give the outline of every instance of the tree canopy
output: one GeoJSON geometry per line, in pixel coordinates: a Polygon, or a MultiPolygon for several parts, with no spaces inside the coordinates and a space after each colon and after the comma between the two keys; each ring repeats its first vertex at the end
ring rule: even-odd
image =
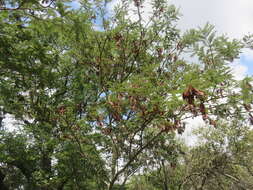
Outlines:
{"type": "Polygon", "coordinates": [[[253,182],[253,135],[250,126],[253,122],[252,109],[253,98],[252,93],[252,77],[247,77],[240,81],[235,79],[232,73],[231,64],[245,48],[252,48],[252,36],[249,35],[240,40],[217,35],[213,26],[209,24],[197,29],[190,29],[185,32],[179,30],[177,26],[179,15],[177,8],[165,0],[142,1],[138,0],[128,1],[123,0],[112,10],[110,0],[79,0],[77,8],[72,5],[78,1],[62,0],[1,0],[0,5],[0,162],[0,189],[53,190],[110,190],[123,189],[127,190],[212,189],[253,189],[253,182]],[[202,119],[206,124],[194,132],[202,138],[195,147],[190,147],[178,138],[188,126],[185,120],[195,117],[202,119]],[[144,3],[150,3],[152,10],[146,15],[143,7],[144,3]],[[11,117],[15,124],[9,125],[7,117],[11,117]]]}

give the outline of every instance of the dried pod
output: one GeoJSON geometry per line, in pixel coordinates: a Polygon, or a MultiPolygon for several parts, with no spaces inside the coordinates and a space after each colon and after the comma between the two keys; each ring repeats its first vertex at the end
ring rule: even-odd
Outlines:
{"type": "Polygon", "coordinates": [[[164,123],[158,127],[162,129],[162,132],[168,132],[176,129],[175,125],[169,122],[166,122],[164,123]]]}
{"type": "Polygon", "coordinates": [[[203,98],[205,94],[204,92],[195,88],[191,85],[189,85],[187,89],[183,92],[182,96],[184,100],[186,100],[188,104],[194,105],[194,101],[195,97],[199,98],[202,102],[203,100],[203,98]]]}
{"type": "Polygon", "coordinates": [[[170,163],[171,168],[175,169],[176,167],[176,163],[170,163]]]}
{"type": "Polygon", "coordinates": [[[139,7],[141,3],[141,1],[139,0],[134,0],[134,5],[137,7],[139,7]]]}
{"type": "Polygon", "coordinates": [[[177,50],[179,50],[183,49],[183,44],[180,42],[179,41],[176,47],[177,50]]]}
{"type": "Polygon", "coordinates": [[[111,133],[112,130],[110,128],[106,128],[102,130],[102,133],[106,135],[112,134],[111,133]]]}
{"type": "Polygon", "coordinates": [[[249,112],[249,120],[251,125],[253,125],[253,117],[249,112]]]}
{"type": "Polygon", "coordinates": [[[252,85],[248,82],[247,81],[245,85],[246,87],[246,88],[251,90],[253,88],[252,85]]]}
{"type": "Polygon", "coordinates": [[[63,115],[66,111],[66,106],[60,106],[57,111],[59,114],[63,115]]]}
{"type": "Polygon", "coordinates": [[[208,117],[205,113],[205,115],[202,115],[202,118],[204,121],[208,119],[208,117]]]}
{"type": "Polygon", "coordinates": [[[122,42],[124,38],[123,37],[121,34],[117,33],[114,37],[114,39],[116,42],[116,46],[119,47],[121,46],[121,42],[122,42]]]}
{"type": "Polygon", "coordinates": [[[200,111],[202,115],[206,115],[206,111],[205,106],[203,102],[201,102],[199,106],[200,111]]]}
{"type": "Polygon", "coordinates": [[[209,122],[211,126],[212,125],[215,127],[217,127],[216,121],[213,120],[209,118],[209,122]]]}
{"type": "Polygon", "coordinates": [[[133,111],[137,111],[137,101],[135,97],[131,96],[129,96],[129,103],[130,101],[131,108],[133,111]]]}
{"type": "Polygon", "coordinates": [[[179,135],[183,134],[184,130],[185,132],[185,127],[184,126],[180,126],[177,130],[178,134],[181,134],[179,135]]]}
{"type": "Polygon", "coordinates": [[[173,62],[176,62],[178,60],[178,56],[176,55],[174,55],[173,60],[173,62]]]}
{"type": "Polygon", "coordinates": [[[111,114],[113,115],[112,116],[116,121],[120,121],[121,119],[121,117],[119,113],[115,112],[111,114]]]}
{"type": "Polygon", "coordinates": [[[112,101],[108,101],[109,104],[113,107],[114,107],[114,103],[112,101]]]}
{"type": "Polygon", "coordinates": [[[244,108],[248,111],[252,110],[251,109],[251,105],[249,104],[243,104],[244,108]]]}
{"type": "Polygon", "coordinates": [[[194,102],[194,95],[192,90],[193,88],[190,84],[189,87],[184,91],[182,95],[183,99],[187,101],[187,103],[192,105],[194,102]]]}
{"type": "Polygon", "coordinates": [[[164,57],[163,56],[163,49],[162,48],[158,48],[157,51],[159,59],[160,58],[164,57]]]}
{"type": "Polygon", "coordinates": [[[202,91],[197,89],[192,87],[193,94],[198,97],[202,97],[206,94],[202,91]]]}

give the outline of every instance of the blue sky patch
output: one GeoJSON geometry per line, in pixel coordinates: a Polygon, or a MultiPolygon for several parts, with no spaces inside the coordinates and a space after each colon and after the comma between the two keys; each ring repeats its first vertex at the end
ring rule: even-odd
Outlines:
{"type": "Polygon", "coordinates": [[[252,59],[248,56],[247,56],[244,54],[243,53],[240,57],[240,64],[241,64],[247,67],[248,68],[247,73],[247,74],[252,76],[253,74],[253,59],[252,59]]]}

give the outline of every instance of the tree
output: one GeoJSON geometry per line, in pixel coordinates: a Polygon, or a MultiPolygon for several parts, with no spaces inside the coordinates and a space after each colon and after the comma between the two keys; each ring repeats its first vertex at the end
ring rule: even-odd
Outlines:
{"type": "Polygon", "coordinates": [[[197,133],[201,135],[202,143],[191,149],[185,162],[187,169],[180,185],[180,189],[184,189],[187,187],[194,187],[194,189],[212,189],[216,188],[229,189],[252,189],[252,158],[248,157],[252,154],[252,144],[250,139],[252,135],[252,131],[244,124],[235,120],[231,123],[223,123],[222,127],[215,130],[211,129],[203,128],[198,129],[197,133]]]}
{"type": "MultiPolygon", "coordinates": [[[[79,9],[75,10],[67,6],[67,1],[45,1],[41,3],[30,1],[4,1],[0,14],[0,65],[1,69],[0,84],[0,104],[4,113],[14,115],[19,131],[16,135],[3,128],[1,136],[3,154],[1,161],[2,182],[11,188],[44,189],[113,189],[117,186],[123,188],[131,176],[147,167],[155,158],[158,164],[168,163],[175,164],[182,153],[183,146],[175,141],[176,133],[183,133],[185,125],[183,121],[187,118],[200,115],[206,123],[216,127],[220,127],[219,121],[239,114],[244,110],[249,111],[252,97],[250,93],[251,87],[248,79],[241,83],[242,93],[233,90],[240,85],[232,76],[229,65],[239,54],[245,44],[238,40],[231,40],[224,36],[216,36],[213,26],[207,24],[204,28],[190,30],[183,34],[176,28],[178,13],[175,7],[167,4],[167,1],[152,1],[152,12],[148,21],[143,19],[142,10],[144,1],[123,2],[112,14],[107,12],[107,1],[96,1],[81,1],[79,9]],[[129,10],[131,2],[137,19],[132,19],[129,10]],[[198,61],[194,63],[187,59],[190,52],[198,61]],[[9,173],[14,170],[18,172],[14,176],[9,173]],[[13,184],[13,178],[19,183],[13,184]],[[98,29],[93,25],[99,25],[98,29]]],[[[242,113],[240,119],[247,118],[242,113]]],[[[250,112],[246,116],[251,118],[250,112]]]]}
{"type": "Polygon", "coordinates": [[[222,127],[215,129],[203,127],[199,128],[195,133],[198,134],[200,139],[199,144],[191,148],[185,149],[184,154],[179,157],[176,167],[173,167],[168,163],[132,178],[127,185],[129,190],[136,189],[160,189],[158,190],[173,189],[178,190],[182,189],[186,190],[195,189],[197,190],[202,189],[248,189],[252,189],[252,142],[252,131],[246,125],[235,120],[231,123],[223,123],[222,127]]]}

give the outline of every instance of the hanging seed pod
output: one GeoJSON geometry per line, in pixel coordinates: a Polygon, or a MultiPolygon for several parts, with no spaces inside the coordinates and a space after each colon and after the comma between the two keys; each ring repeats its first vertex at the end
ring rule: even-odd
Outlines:
{"type": "Polygon", "coordinates": [[[209,118],[209,122],[211,126],[212,125],[215,127],[217,127],[216,121],[213,120],[209,118]]]}
{"type": "Polygon", "coordinates": [[[243,104],[244,108],[248,111],[252,110],[251,109],[251,105],[249,104],[243,104]]]}
{"type": "Polygon", "coordinates": [[[250,117],[249,118],[250,124],[253,125],[253,117],[250,113],[249,115],[250,117]]]}
{"type": "Polygon", "coordinates": [[[206,115],[206,111],[205,106],[203,102],[201,102],[199,106],[200,111],[202,115],[206,115]]]}

